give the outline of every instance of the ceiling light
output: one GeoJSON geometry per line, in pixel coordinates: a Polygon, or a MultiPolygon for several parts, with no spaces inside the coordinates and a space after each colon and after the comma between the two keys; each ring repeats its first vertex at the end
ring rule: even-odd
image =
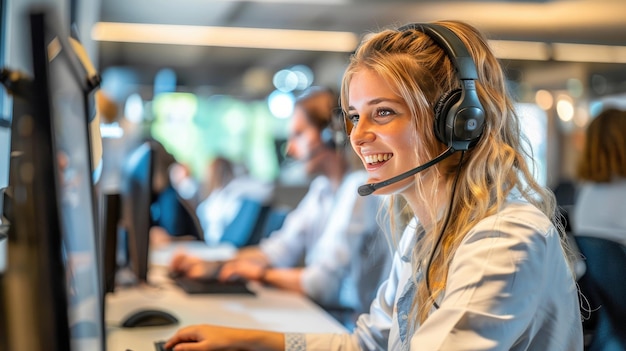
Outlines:
{"type": "Polygon", "coordinates": [[[171,25],[128,23],[97,22],[92,29],[92,38],[97,41],[129,42],[182,45],[210,46],[273,49],[338,52],[352,52],[358,44],[358,36],[351,32],[293,30],[260,28],[222,27],[171,25]]]}
{"type": "Polygon", "coordinates": [[[559,61],[582,62],[624,63],[626,63],[626,47],[620,46],[595,45],[581,44],[553,43],[553,58],[559,61]]]}
{"type": "Polygon", "coordinates": [[[495,40],[490,40],[489,43],[495,54],[499,59],[533,60],[540,61],[545,61],[550,59],[550,48],[547,43],[539,42],[517,41],[495,40]]]}
{"type": "MultiPolygon", "coordinates": [[[[199,26],[152,24],[105,22],[98,22],[93,26],[91,35],[93,40],[100,41],[182,45],[274,49],[331,52],[351,52],[358,46],[359,38],[357,34],[350,32],[300,30],[261,28],[199,26]]],[[[496,56],[500,59],[545,61],[550,60],[573,62],[589,62],[626,63],[626,46],[617,46],[553,43],[522,41],[490,40],[490,44],[496,56]]]]}

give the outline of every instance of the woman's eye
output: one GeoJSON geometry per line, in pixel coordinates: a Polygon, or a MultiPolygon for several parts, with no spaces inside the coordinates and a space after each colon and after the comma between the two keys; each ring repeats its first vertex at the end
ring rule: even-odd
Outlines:
{"type": "Polygon", "coordinates": [[[377,116],[384,117],[390,116],[394,114],[395,113],[391,110],[387,109],[379,109],[376,114],[377,116]]]}
{"type": "Polygon", "coordinates": [[[360,116],[357,114],[352,114],[347,116],[350,122],[354,124],[358,123],[360,116]]]}

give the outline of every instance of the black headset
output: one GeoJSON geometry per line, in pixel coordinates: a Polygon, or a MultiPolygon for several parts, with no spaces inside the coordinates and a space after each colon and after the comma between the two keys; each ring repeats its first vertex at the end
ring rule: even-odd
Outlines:
{"type": "MultiPolygon", "coordinates": [[[[434,127],[437,138],[448,146],[449,150],[456,151],[466,151],[473,147],[479,140],[483,132],[485,116],[484,109],[478,98],[476,87],[476,82],[478,78],[476,66],[465,45],[455,33],[442,25],[413,23],[400,27],[399,31],[417,30],[427,35],[438,45],[442,48],[455,68],[457,76],[461,84],[461,89],[454,89],[443,94],[434,106],[434,127]]],[[[443,226],[429,260],[428,266],[430,266],[435,250],[443,238],[452,209],[452,203],[463,157],[462,153],[458,168],[452,192],[450,206],[443,226]]],[[[428,278],[429,274],[428,269],[425,275],[426,287],[430,293],[428,278]]],[[[433,306],[439,308],[435,300],[433,306]]]]}
{"type": "Polygon", "coordinates": [[[438,140],[457,151],[468,150],[476,144],[481,137],[484,127],[485,114],[484,109],[478,98],[476,87],[476,82],[478,78],[476,66],[465,45],[453,31],[439,24],[414,23],[401,26],[398,31],[417,30],[427,35],[444,50],[454,67],[462,89],[454,89],[443,94],[434,106],[434,129],[438,140]]]}
{"type": "Polygon", "coordinates": [[[326,148],[333,150],[337,149],[339,143],[337,140],[336,131],[329,125],[328,125],[320,131],[320,135],[322,143],[326,148]]]}
{"type": "Polygon", "coordinates": [[[343,113],[342,108],[338,106],[333,109],[331,113],[331,118],[325,127],[321,130],[320,134],[322,142],[324,146],[332,150],[341,151],[347,144],[348,137],[345,130],[344,124],[343,113]]]}

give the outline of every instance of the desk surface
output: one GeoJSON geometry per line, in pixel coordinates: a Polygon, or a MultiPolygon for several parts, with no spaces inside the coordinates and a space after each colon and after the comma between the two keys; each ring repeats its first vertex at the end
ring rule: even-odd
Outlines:
{"type": "Polygon", "coordinates": [[[344,327],[317,305],[302,295],[264,286],[256,283],[250,283],[250,289],[256,292],[256,296],[246,295],[188,295],[167,277],[167,268],[159,264],[151,266],[149,274],[150,286],[141,286],[130,288],[119,288],[113,293],[107,294],[105,316],[107,323],[107,351],[154,351],[154,341],[167,339],[180,327],[193,324],[213,324],[244,328],[269,330],[287,332],[320,332],[343,333],[347,331],[344,327]],[[164,310],[173,314],[179,319],[180,323],[176,326],[158,327],[148,327],[129,329],[118,327],[125,316],[138,309],[153,308],[164,310]]]}

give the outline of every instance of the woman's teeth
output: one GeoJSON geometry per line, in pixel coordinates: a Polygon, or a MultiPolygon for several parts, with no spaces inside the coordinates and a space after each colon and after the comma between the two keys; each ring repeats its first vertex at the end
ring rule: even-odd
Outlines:
{"type": "Polygon", "coordinates": [[[386,153],[384,154],[368,155],[364,157],[365,160],[367,164],[375,164],[381,162],[387,161],[388,160],[392,157],[392,153],[386,153]]]}

